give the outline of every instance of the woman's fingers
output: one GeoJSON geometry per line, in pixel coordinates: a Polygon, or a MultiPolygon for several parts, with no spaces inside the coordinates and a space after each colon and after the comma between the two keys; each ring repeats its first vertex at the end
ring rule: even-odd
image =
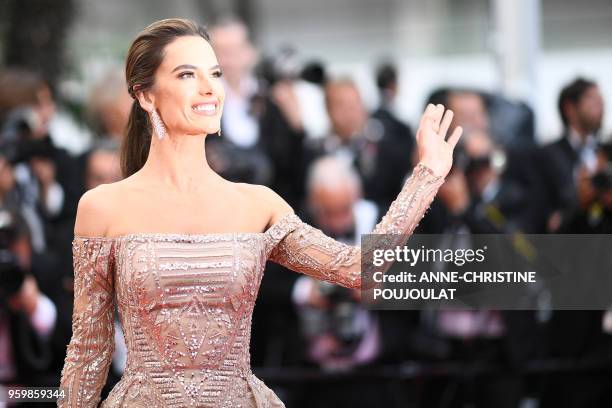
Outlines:
{"type": "MultiPolygon", "coordinates": [[[[446,140],[446,135],[454,117],[454,113],[450,110],[445,110],[444,105],[440,104],[436,105],[428,104],[421,118],[419,129],[431,129],[450,145],[454,149],[458,142],[462,134],[463,130],[460,126],[456,127],[450,136],[446,140]]],[[[421,137],[421,132],[418,132],[417,138],[421,137]]]]}
{"type": "Polygon", "coordinates": [[[434,104],[428,104],[421,118],[421,119],[419,126],[421,129],[425,127],[429,124],[427,123],[431,118],[431,113],[434,108],[434,104]]]}
{"type": "Polygon", "coordinates": [[[463,131],[462,127],[458,126],[454,129],[454,130],[449,138],[448,137],[447,144],[448,142],[453,149],[454,149],[461,136],[463,131]]]}
{"type": "MultiPolygon", "coordinates": [[[[451,110],[445,110],[444,105],[440,104],[436,105],[428,104],[424,113],[421,119],[420,128],[429,128],[441,136],[444,141],[449,128],[452,122],[454,114],[451,110]]],[[[450,144],[450,139],[455,137],[455,132],[454,131],[452,136],[448,140],[450,144]]],[[[457,141],[460,136],[461,135],[457,136],[457,141]]]]}
{"type": "Polygon", "coordinates": [[[450,110],[447,110],[445,113],[441,123],[439,133],[443,140],[445,138],[453,118],[454,113],[450,110]]]}
{"type": "Polygon", "coordinates": [[[435,132],[438,133],[440,129],[440,124],[445,110],[444,105],[440,104],[438,104],[435,108],[435,109],[432,115],[434,119],[433,127],[435,132]]]}
{"type": "Polygon", "coordinates": [[[429,104],[428,105],[421,119],[420,128],[431,128],[434,132],[438,133],[440,128],[440,122],[442,118],[444,111],[444,106],[440,104],[437,105],[429,104]]]}

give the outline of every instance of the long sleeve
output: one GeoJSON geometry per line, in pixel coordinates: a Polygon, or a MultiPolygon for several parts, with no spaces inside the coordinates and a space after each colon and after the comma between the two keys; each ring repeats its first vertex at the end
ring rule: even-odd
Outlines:
{"type": "MultiPolygon", "coordinates": [[[[315,278],[351,288],[361,288],[361,247],[347,245],[331,238],[319,230],[303,222],[295,215],[291,214],[282,225],[272,232],[272,236],[280,239],[270,251],[269,259],[288,268],[311,276],[315,278]]],[[[391,205],[388,211],[371,234],[382,234],[393,237],[391,241],[385,241],[385,245],[401,245],[406,241],[422,218],[445,179],[435,175],[429,168],[419,163],[414,169],[410,177],[406,180],[400,193],[391,205]]]]}
{"type": "Polygon", "coordinates": [[[105,384],[114,348],[114,300],[114,240],[100,237],[92,238],[75,237],[73,241],[74,289],[74,304],[72,320],[72,337],[67,349],[67,353],[61,377],[60,389],[66,394],[58,400],[58,407],[96,407],[100,401],[102,388],[105,384]]]}

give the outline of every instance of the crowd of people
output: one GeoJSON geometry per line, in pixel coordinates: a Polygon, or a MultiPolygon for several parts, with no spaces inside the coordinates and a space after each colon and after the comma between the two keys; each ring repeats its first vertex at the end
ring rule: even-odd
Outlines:
{"type": "MultiPolygon", "coordinates": [[[[612,407],[607,385],[612,382],[612,311],[514,311],[492,310],[464,311],[371,311],[361,305],[358,292],[300,276],[271,263],[267,267],[253,319],[251,364],[270,374],[268,381],[288,406],[368,406],[461,407],[516,407],[527,398],[537,398],[540,407],[612,407]],[[534,361],[584,361],[608,361],[599,368],[552,370],[534,378],[526,368],[534,361]],[[401,366],[408,362],[417,362],[423,371],[402,383],[401,366]],[[309,375],[291,381],[283,377],[284,370],[299,368],[309,375]],[[362,373],[395,366],[389,377],[368,377],[362,373]],[[458,363],[458,373],[439,363],[458,363]],[[344,373],[339,379],[329,380],[328,373],[344,373]],[[315,372],[329,381],[312,380],[315,372]],[[478,372],[477,367],[498,370],[478,372]]],[[[212,43],[221,65],[226,92],[221,137],[207,137],[206,154],[212,168],[228,180],[267,185],[281,195],[305,221],[344,243],[355,244],[381,220],[416,163],[414,128],[397,118],[393,108],[398,89],[398,74],[392,63],[382,63],[375,72],[381,106],[369,113],[355,81],[348,77],[328,77],[323,63],[299,64],[293,49],[260,59],[244,23],[227,19],[210,28],[212,43]]],[[[120,180],[119,151],[131,104],[121,71],[110,70],[93,89],[83,115],[95,136],[84,153],[74,154],[50,124],[59,116],[55,93],[39,74],[14,67],[0,71],[0,383],[57,387],[72,331],[72,237],[78,199],[90,188],[120,180]]],[[[536,143],[533,112],[527,105],[508,101],[501,96],[474,89],[449,87],[433,90],[427,103],[441,103],[455,112],[452,128],[459,125],[465,130],[450,173],[416,232],[449,236],[444,245],[453,249],[455,234],[550,234],[557,233],[612,234],[612,147],[601,134],[604,103],[598,84],[578,77],[559,90],[558,107],[564,130],[559,140],[542,146],[536,143]]],[[[127,354],[117,319],[115,352],[105,393],[121,378],[127,354]]]]}

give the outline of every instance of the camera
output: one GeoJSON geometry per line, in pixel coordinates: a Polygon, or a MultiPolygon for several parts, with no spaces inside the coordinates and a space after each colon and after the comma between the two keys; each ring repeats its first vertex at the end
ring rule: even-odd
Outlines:
{"type": "Polygon", "coordinates": [[[39,127],[38,116],[32,108],[28,107],[21,107],[10,111],[7,115],[0,132],[0,154],[13,164],[27,161],[33,157],[52,157],[54,150],[49,138],[33,138],[33,130],[39,127]]]}
{"type": "Polygon", "coordinates": [[[322,296],[326,298],[330,305],[324,314],[325,318],[325,322],[319,322],[319,327],[322,327],[343,344],[346,352],[351,352],[359,343],[365,333],[365,328],[360,324],[360,319],[356,319],[359,313],[360,305],[353,298],[352,290],[325,282],[316,282],[322,296]]]}
{"type": "Polygon", "coordinates": [[[10,249],[17,235],[17,226],[14,214],[10,211],[6,209],[0,209],[0,310],[3,310],[9,298],[18,292],[23,284],[26,274],[19,264],[17,257],[10,249]]]}
{"type": "Polygon", "coordinates": [[[603,169],[600,170],[591,177],[591,183],[594,189],[600,194],[605,193],[612,190],[612,141],[599,144],[598,149],[599,154],[603,155],[602,158],[605,163],[603,169]]]}
{"type": "Polygon", "coordinates": [[[599,192],[604,192],[612,190],[612,164],[608,164],[604,169],[598,172],[592,176],[591,181],[594,188],[599,192]]]}
{"type": "Polygon", "coordinates": [[[257,67],[258,76],[271,86],[279,81],[286,80],[294,80],[299,78],[302,70],[302,63],[296,50],[290,47],[284,47],[276,53],[271,55],[265,56],[257,67]]]}

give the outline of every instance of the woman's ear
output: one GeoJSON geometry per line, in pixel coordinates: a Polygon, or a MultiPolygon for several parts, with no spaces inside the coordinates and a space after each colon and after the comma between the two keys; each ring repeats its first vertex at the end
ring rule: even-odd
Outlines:
{"type": "Polygon", "coordinates": [[[150,113],[154,110],[155,105],[154,103],[155,99],[151,92],[147,90],[142,90],[144,91],[137,91],[136,93],[136,97],[142,109],[150,113]]]}

